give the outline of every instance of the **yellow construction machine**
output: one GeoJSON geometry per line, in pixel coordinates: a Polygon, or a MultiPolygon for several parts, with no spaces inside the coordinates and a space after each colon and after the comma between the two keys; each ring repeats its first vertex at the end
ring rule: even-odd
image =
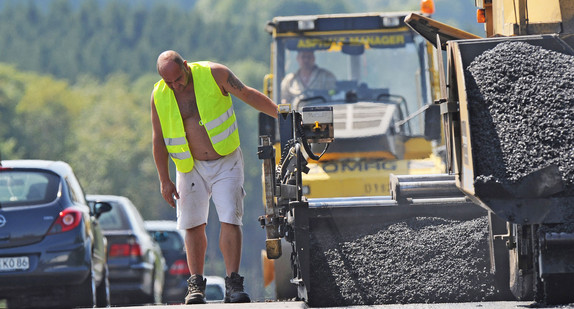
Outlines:
{"type": "MultiPolygon", "coordinates": [[[[425,110],[430,107],[438,92],[438,83],[432,48],[424,40],[405,25],[403,21],[407,13],[396,13],[348,14],[276,17],[269,23],[267,28],[273,39],[272,54],[272,72],[267,78],[267,93],[274,101],[283,103],[286,109],[300,110],[305,106],[333,106],[334,139],[320,161],[310,160],[308,165],[309,171],[303,177],[303,194],[310,198],[388,195],[388,178],[389,174],[430,174],[444,172],[444,164],[433,145],[440,141],[440,126],[428,127],[435,122],[425,122],[425,110]],[[286,77],[299,71],[297,54],[305,51],[313,53],[316,67],[331,71],[336,78],[336,82],[323,85],[310,81],[311,88],[296,89],[293,95],[285,84],[286,77]]],[[[313,73],[310,79],[320,79],[319,73],[313,73]]],[[[438,109],[434,109],[434,116],[438,116],[438,109]]]]}
{"type": "MultiPolygon", "coordinates": [[[[309,239],[313,231],[334,228],[338,234],[358,225],[376,224],[418,216],[439,216],[465,220],[486,214],[454,186],[454,175],[446,175],[439,108],[433,102],[439,98],[440,87],[435,51],[431,44],[405,24],[404,20],[411,12],[379,12],[375,13],[275,17],[266,27],[272,37],[271,56],[271,73],[265,79],[264,90],[273,100],[281,103],[279,121],[261,113],[259,156],[264,162],[265,215],[259,218],[267,233],[266,250],[263,255],[266,285],[274,278],[277,299],[301,298],[312,304],[321,294],[311,281],[310,270],[313,266],[309,254],[313,249],[309,239]],[[313,52],[316,67],[332,71],[337,81],[329,86],[304,89],[288,95],[284,80],[299,70],[297,55],[303,52],[313,52]]],[[[455,31],[456,35],[469,38],[477,37],[463,31],[455,31]]]]}
{"type": "MultiPolygon", "coordinates": [[[[267,234],[265,256],[278,261],[285,256],[290,266],[289,282],[297,288],[297,297],[312,306],[375,304],[387,302],[368,289],[372,280],[383,281],[378,287],[393,285],[407,288],[413,268],[396,278],[377,269],[353,269],[345,255],[359,250],[357,245],[347,250],[344,243],[336,243],[334,250],[317,253],[322,242],[332,241],[315,235],[353,235],[361,227],[386,228],[385,223],[424,217],[435,217],[462,220],[488,219],[487,245],[480,254],[488,255],[499,299],[533,300],[547,304],[574,303],[574,139],[574,85],[573,58],[574,0],[476,0],[477,17],[485,22],[486,38],[481,38],[431,19],[428,15],[417,13],[277,17],[268,25],[272,36],[272,72],[266,84],[268,92],[275,101],[282,102],[281,80],[294,69],[297,49],[313,49],[319,64],[335,72],[338,82],[334,88],[302,92],[296,101],[282,103],[278,124],[261,117],[259,156],[264,166],[265,214],[259,219],[267,234]],[[439,141],[438,127],[443,127],[446,169],[437,173],[430,140],[439,141]],[[326,282],[333,282],[334,272],[343,267],[347,273],[343,285],[325,288],[326,282]],[[343,258],[323,272],[312,271],[323,266],[318,259],[329,259],[337,254],[343,258]],[[428,174],[418,175],[414,166],[429,166],[428,174]],[[343,300],[336,294],[345,292],[354,294],[343,300]],[[425,146],[414,152],[411,143],[425,146]],[[429,44],[437,49],[434,60],[429,44]],[[291,250],[285,249],[282,240],[291,245],[291,250]],[[412,169],[399,169],[403,163],[412,169]],[[389,187],[376,190],[376,184],[389,187]]],[[[389,259],[389,263],[400,262],[401,257],[370,252],[358,258],[378,266],[373,259],[389,259]]],[[[430,297],[440,292],[430,282],[424,289],[430,297]]],[[[447,295],[439,301],[461,301],[460,295],[447,295]]],[[[419,253],[428,261],[436,257],[422,249],[419,253]]],[[[451,263],[448,251],[441,256],[445,264],[451,263]]],[[[476,236],[468,231],[459,242],[476,236]]],[[[467,256],[477,248],[464,248],[467,256]]],[[[420,246],[408,237],[401,240],[420,246]]],[[[376,252],[388,252],[374,245],[376,252]]]]}
{"type": "Polygon", "coordinates": [[[572,89],[562,85],[574,82],[573,77],[566,72],[574,60],[574,0],[476,0],[477,18],[484,23],[487,38],[467,39],[451,35],[458,30],[418,14],[412,14],[406,18],[407,24],[422,35],[440,51],[446,51],[446,75],[441,72],[441,98],[436,102],[440,104],[446,141],[448,173],[455,176],[457,187],[474,202],[488,211],[490,222],[490,250],[492,271],[497,273],[499,280],[507,284],[515,298],[550,304],[570,303],[574,301],[574,195],[572,174],[573,164],[572,142],[574,138],[572,93],[563,94],[561,89],[572,89]]]}

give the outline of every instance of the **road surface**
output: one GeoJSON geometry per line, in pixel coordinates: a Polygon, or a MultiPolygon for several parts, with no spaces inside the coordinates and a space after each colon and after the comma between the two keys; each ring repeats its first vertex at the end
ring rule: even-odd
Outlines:
{"type": "MultiPolygon", "coordinates": [[[[518,308],[522,309],[527,308],[570,308],[574,309],[574,304],[557,306],[540,306],[531,302],[524,302],[509,301],[505,302],[484,302],[462,303],[436,304],[393,304],[387,305],[365,306],[333,307],[329,308],[370,309],[472,309],[476,308],[481,309],[513,309],[518,308]]],[[[303,309],[310,308],[303,302],[293,301],[287,302],[257,302],[238,304],[231,304],[216,302],[210,303],[203,305],[192,305],[194,309],[229,309],[238,308],[261,309],[303,309]]],[[[136,309],[140,308],[169,309],[189,309],[191,305],[150,305],[146,306],[112,307],[118,309],[136,309]]],[[[322,309],[328,309],[323,307],[322,309]]]]}

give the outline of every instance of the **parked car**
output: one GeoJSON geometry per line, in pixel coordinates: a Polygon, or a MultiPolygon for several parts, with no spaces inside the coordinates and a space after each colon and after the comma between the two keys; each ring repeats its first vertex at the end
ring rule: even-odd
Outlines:
{"type": "Polygon", "coordinates": [[[217,276],[205,276],[206,280],[206,288],[205,295],[207,301],[223,301],[225,297],[225,281],[223,277],[217,276]]]}
{"type": "Polygon", "coordinates": [[[137,209],[129,199],[123,196],[107,195],[87,195],[87,199],[91,203],[106,202],[112,204],[112,211],[101,215],[100,222],[103,232],[108,241],[108,261],[111,301],[112,305],[157,304],[162,302],[165,262],[159,245],[145,230],[143,218],[137,209]]]}
{"type": "Polygon", "coordinates": [[[31,307],[35,308],[48,307],[67,308],[76,307],[105,307],[110,305],[108,274],[106,255],[106,242],[97,219],[112,208],[109,203],[95,203],[89,207],[82,188],[69,164],[59,161],[31,160],[2,160],[0,164],[0,299],[6,299],[8,308],[31,307]]]}
{"type": "MultiPolygon", "coordinates": [[[[185,248],[185,232],[182,230],[178,230],[176,222],[171,220],[150,220],[145,222],[145,226],[148,231],[160,245],[162,251],[167,264],[167,268],[165,274],[164,297],[164,301],[170,303],[182,303],[187,292],[187,280],[190,276],[190,272],[187,264],[185,248]]],[[[218,276],[205,276],[206,280],[206,301],[223,301],[225,294],[225,283],[223,278],[218,276]]]]}
{"type": "Polygon", "coordinates": [[[165,279],[163,294],[163,301],[169,303],[182,303],[187,289],[187,280],[190,275],[189,269],[187,265],[184,240],[184,231],[176,229],[176,221],[167,221],[159,220],[157,221],[145,221],[145,228],[150,234],[159,244],[166,262],[165,279]]]}

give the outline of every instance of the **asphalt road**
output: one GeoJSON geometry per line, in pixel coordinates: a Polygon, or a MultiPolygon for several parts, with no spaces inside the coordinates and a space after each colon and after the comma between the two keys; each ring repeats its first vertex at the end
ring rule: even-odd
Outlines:
{"type": "MultiPolygon", "coordinates": [[[[574,309],[574,304],[558,306],[540,306],[531,302],[475,302],[471,303],[460,303],[438,304],[397,304],[370,306],[352,306],[344,308],[359,309],[373,308],[382,309],[474,309],[472,308],[487,309],[542,308],[570,308],[574,309]]],[[[124,309],[152,308],[157,309],[180,309],[193,307],[193,308],[216,309],[246,308],[253,309],[286,309],[309,308],[304,302],[292,301],[294,302],[255,302],[243,304],[210,303],[203,305],[157,305],[141,306],[119,307],[113,307],[111,308],[124,309]]],[[[330,307],[334,309],[342,307],[330,307]]],[[[322,309],[328,309],[324,307],[322,309]]]]}

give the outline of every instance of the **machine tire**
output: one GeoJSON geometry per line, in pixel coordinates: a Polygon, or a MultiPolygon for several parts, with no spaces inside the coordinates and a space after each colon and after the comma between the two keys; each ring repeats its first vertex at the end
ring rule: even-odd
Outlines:
{"type": "MultiPolygon", "coordinates": [[[[540,242],[540,233],[538,228],[533,228],[532,234],[534,235],[533,246],[535,248],[534,253],[534,262],[536,266],[535,271],[536,276],[534,278],[536,284],[534,297],[536,302],[546,305],[560,305],[572,303],[574,302],[574,288],[571,286],[574,279],[574,275],[569,273],[546,275],[542,281],[539,256],[543,256],[547,260],[551,258],[553,254],[566,254],[567,251],[573,249],[560,249],[552,248],[556,251],[542,249],[540,242]]],[[[572,255],[573,251],[569,251],[572,255]]]]}
{"type": "Polygon", "coordinates": [[[278,259],[274,260],[276,300],[289,300],[297,298],[298,294],[296,285],[290,282],[293,277],[293,271],[291,267],[291,253],[292,251],[291,244],[284,240],[281,240],[282,245],[282,249],[283,255],[278,259]]]}
{"type": "Polygon", "coordinates": [[[513,249],[510,250],[509,255],[510,290],[516,299],[521,300],[533,300],[534,296],[534,280],[533,259],[532,228],[526,225],[519,225],[513,224],[511,234],[512,240],[515,244],[513,249]],[[528,254],[523,255],[524,251],[528,254]]]}
{"type": "Polygon", "coordinates": [[[517,300],[532,300],[534,295],[533,287],[534,285],[533,278],[533,274],[524,272],[524,270],[519,268],[519,258],[515,248],[509,252],[510,287],[512,293],[517,300]]]}
{"type": "Polygon", "coordinates": [[[574,276],[567,274],[560,274],[560,275],[547,276],[543,282],[544,288],[544,299],[543,303],[546,305],[560,305],[569,304],[574,301],[574,297],[572,293],[572,280],[574,280],[574,276]]]}
{"type": "Polygon", "coordinates": [[[545,290],[544,292],[545,287],[543,282],[542,282],[539,264],[540,245],[538,239],[538,226],[533,226],[531,231],[532,239],[533,265],[535,266],[533,270],[534,276],[534,301],[538,303],[543,303],[545,300],[545,290]]]}

